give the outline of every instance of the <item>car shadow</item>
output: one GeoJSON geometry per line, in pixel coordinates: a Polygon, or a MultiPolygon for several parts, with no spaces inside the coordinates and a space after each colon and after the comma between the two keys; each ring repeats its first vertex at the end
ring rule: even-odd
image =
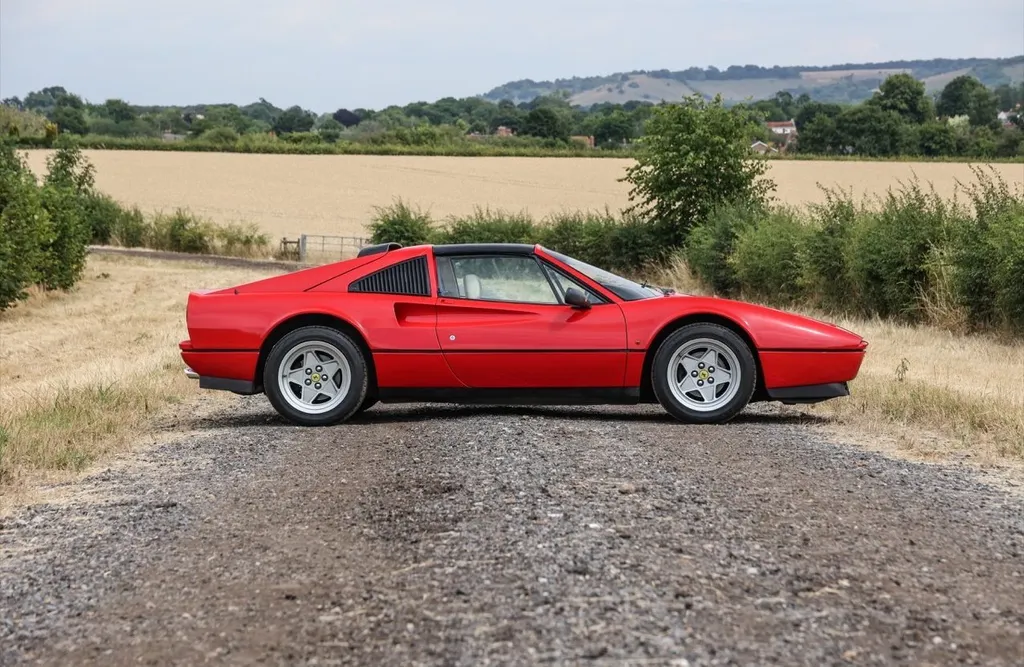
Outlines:
{"type": "MultiPolygon", "coordinates": [[[[379,405],[350,419],[339,427],[385,424],[409,424],[421,422],[481,417],[525,417],[548,418],[577,421],[608,422],[679,423],[667,413],[654,406],[582,406],[578,407],[546,406],[474,406],[443,404],[404,404],[384,406],[379,405]]],[[[222,413],[198,419],[192,426],[196,430],[215,430],[227,428],[296,427],[268,407],[267,412],[239,414],[222,413]]],[[[747,410],[732,420],[728,424],[762,424],[793,425],[822,424],[831,421],[825,417],[797,412],[766,412],[761,409],[747,410]]]]}

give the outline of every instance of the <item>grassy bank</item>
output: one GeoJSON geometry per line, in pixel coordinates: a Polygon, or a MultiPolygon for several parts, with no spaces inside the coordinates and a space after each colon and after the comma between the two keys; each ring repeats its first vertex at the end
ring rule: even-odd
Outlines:
{"type": "MultiPolygon", "coordinates": [[[[186,337],[184,303],[189,290],[230,285],[267,276],[269,271],[120,257],[89,255],[84,277],[73,292],[34,292],[27,301],[0,315],[0,484],[0,497],[38,479],[59,479],[82,470],[92,462],[128,449],[143,438],[154,419],[171,407],[200,395],[196,383],[184,378],[176,342],[186,337]]],[[[203,393],[203,402],[226,400],[222,395],[203,393]]]]}

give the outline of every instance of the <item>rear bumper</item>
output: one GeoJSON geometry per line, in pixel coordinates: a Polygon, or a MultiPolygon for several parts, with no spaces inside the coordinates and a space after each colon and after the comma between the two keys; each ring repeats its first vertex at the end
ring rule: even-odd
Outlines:
{"type": "Polygon", "coordinates": [[[196,351],[190,341],[182,341],[179,346],[185,366],[185,377],[199,381],[200,388],[205,389],[229,391],[237,394],[248,395],[260,393],[261,389],[254,380],[259,351],[196,351]]]}
{"type": "Polygon", "coordinates": [[[848,383],[844,382],[767,389],[767,393],[770,399],[778,401],[788,405],[801,404],[812,404],[850,395],[848,383]]]}

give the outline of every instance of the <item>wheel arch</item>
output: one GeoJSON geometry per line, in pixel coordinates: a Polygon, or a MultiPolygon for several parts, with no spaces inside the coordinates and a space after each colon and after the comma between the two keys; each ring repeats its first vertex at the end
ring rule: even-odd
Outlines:
{"type": "Polygon", "coordinates": [[[366,361],[368,374],[368,395],[376,395],[377,389],[375,367],[371,350],[365,338],[355,326],[340,317],[323,313],[306,313],[293,316],[277,324],[267,335],[262,342],[257,363],[255,382],[257,388],[262,390],[264,370],[267,358],[274,345],[289,333],[298,329],[309,326],[321,326],[335,329],[349,336],[353,340],[363,353],[366,361]]]}
{"type": "Polygon", "coordinates": [[[765,400],[767,395],[765,389],[763,372],[758,350],[749,332],[740,324],[734,320],[719,314],[711,313],[691,313],[676,319],[663,326],[654,337],[645,354],[641,377],[640,392],[640,401],[656,401],[651,376],[651,369],[655,355],[661,345],[672,333],[687,325],[704,323],[720,325],[732,331],[741,337],[749,347],[754,359],[756,367],[756,383],[751,402],[765,400]]]}

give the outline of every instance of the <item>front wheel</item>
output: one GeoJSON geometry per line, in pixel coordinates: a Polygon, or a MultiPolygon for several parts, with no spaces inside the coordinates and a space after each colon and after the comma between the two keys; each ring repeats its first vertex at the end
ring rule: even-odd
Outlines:
{"type": "Polygon", "coordinates": [[[298,329],[287,334],[275,344],[268,356],[264,371],[264,389],[273,407],[286,419],[303,426],[320,426],[340,423],[350,418],[362,405],[366,396],[368,383],[367,365],[362,351],[349,337],[334,328],[311,326],[298,329]]]}
{"type": "Polygon", "coordinates": [[[657,350],[652,366],[652,382],[656,398],[668,412],[681,421],[704,424],[727,422],[740,413],[752,397],[756,382],[756,363],[750,348],[742,338],[730,329],[716,324],[700,323],[685,326],[671,334],[657,350]]]}

